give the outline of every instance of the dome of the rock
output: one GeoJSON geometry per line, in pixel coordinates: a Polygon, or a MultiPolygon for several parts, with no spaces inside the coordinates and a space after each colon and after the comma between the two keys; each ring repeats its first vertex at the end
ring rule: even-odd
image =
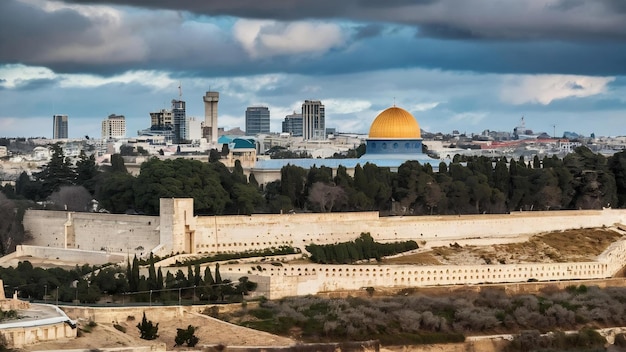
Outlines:
{"type": "Polygon", "coordinates": [[[379,114],[371,125],[369,133],[369,139],[421,139],[421,134],[419,125],[415,118],[407,110],[394,106],[385,110],[379,114]]]}

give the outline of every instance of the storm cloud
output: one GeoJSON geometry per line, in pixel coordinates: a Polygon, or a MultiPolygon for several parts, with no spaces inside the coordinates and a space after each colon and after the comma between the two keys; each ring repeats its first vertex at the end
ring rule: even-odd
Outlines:
{"type": "Polygon", "coordinates": [[[114,112],[128,116],[129,132],[147,127],[149,111],[167,107],[181,83],[190,116],[203,116],[202,96],[207,89],[220,90],[220,127],[241,127],[246,105],[267,105],[272,110],[272,131],[279,131],[281,118],[299,108],[302,99],[320,99],[327,102],[328,125],[345,132],[363,132],[378,112],[396,102],[416,115],[422,127],[430,131],[505,129],[515,125],[522,114],[539,130],[550,124],[585,126],[584,134],[599,126],[611,133],[623,129],[626,65],[626,0],[390,0],[300,0],[296,1],[270,0],[177,0],[0,0],[0,124],[4,133],[21,136],[35,126],[42,128],[37,134],[44,135],[51,123],[23,123],[19,121],[47,121],[54,112],[70,114],[77,135],[98,135],[100,120],[114,112]],[[588,114],[607,123],[589,122],[588,114]]]}

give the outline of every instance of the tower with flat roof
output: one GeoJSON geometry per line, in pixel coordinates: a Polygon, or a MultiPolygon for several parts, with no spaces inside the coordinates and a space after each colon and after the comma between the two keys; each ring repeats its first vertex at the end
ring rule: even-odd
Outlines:
{"type": "Polygon", "coordinates": [[[318,100],[306,100],[302,105],[303,139],[306,140],[323,140],[326,138],[325,117],[325,109],[323,104],[318,100]]]}
{"type": "Polygon", "coordinates": [[[68,139],[68,115],[53,115],[53,139],[68,139]]]}
{"type": "Polygon", "coordinates": [[[126,130],[125,115],[120,115],[110,114],[108,118],[102,121],[102,139],[120,139],[126,137],[126,130]]]}
{"type": "Polygon", "coordinates": [[[303,125],[302,114],[297,114],[295,111],[294,113],[285,117],[282,123],[282,133],[288,133],[293,136],[302,136],[303,129],[303,125]]]}
{"type": "Polygon", "coordinates": [[[245,129],[246,135],[254,135],[264,133],[270,133],[270,112],[268,107],[262,106],[253,106],[247,108],[245,116],[245,129]]]}
{"type": "Polygon", "coordinates": [[[206,138],[208,142],[217,143],[218,135],[218,110],[219,92],[207,91],[203,98],[205,110],[205,118],[202,133],[203,138],[206,138]]]}
{"type": "Polygon", "coordinates": [[[186,126],[187,128],[186,113],[186,105],[185,101],[173,99],[171,103],[172,103],[173,129],[173,144],[181,144],[186,142],[187,138],[187,133],[186,126]]]}

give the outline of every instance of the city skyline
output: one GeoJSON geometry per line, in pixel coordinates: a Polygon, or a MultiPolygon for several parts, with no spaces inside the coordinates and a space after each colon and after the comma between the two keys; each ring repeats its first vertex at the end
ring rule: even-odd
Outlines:
{"type": "Polygon", "coordinates": [[[142,1],[98,0],[78,1],[8,0],[0,2],[0,129],[0,136],[15,137],[41,136],[52,137],[48,118],[56,113],[71,116],[70,138],[99,135],[101,121],[112,113],[126,116],[128,138],[150,125],[149,113],[169,107],[171,99],[186,100],[187,116],[205,119],[203,97],[207,91],[220,92],[218,126],[227,129],[245,126],[245,107],[261,105],[271,109],[271,132],[280,132],[284,117],[299,110],[304,100],[319,100],[326,106],[326,126],[341,132],[368,133],[367,128],[379,112],[395,104],[411,112],[425,131],[479,133],[486,129],[512,132],[524,115],[528,129],[560,136],[564,131],[607,136],[626,135],[626,44],[626,7],[620,1],[559,0],[504,2],[493,0],[471,0],[460,3],[449,0],[418,1],[409,5],[399,0],[376,4],[351,0],[339,3],[299,0],[291,7],[245,1],[234,3],[154,0],[147,8],[142,1]]]}

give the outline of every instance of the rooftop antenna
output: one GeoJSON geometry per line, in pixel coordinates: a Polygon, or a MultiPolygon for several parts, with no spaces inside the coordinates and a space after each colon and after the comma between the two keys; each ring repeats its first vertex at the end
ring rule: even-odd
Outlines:
{"type": "Polygon", "coordinates": [[[179,80],[179,87],[178,85],[179,93],[179,98],[183,97],[182,96],[182,84],[179,80]]]}
{"type": "Polygon", "coordinates": [[[396,107],[396,99],[394,96],[393,99],[394,103],[393,101],[393,107],[396,107]]]}

